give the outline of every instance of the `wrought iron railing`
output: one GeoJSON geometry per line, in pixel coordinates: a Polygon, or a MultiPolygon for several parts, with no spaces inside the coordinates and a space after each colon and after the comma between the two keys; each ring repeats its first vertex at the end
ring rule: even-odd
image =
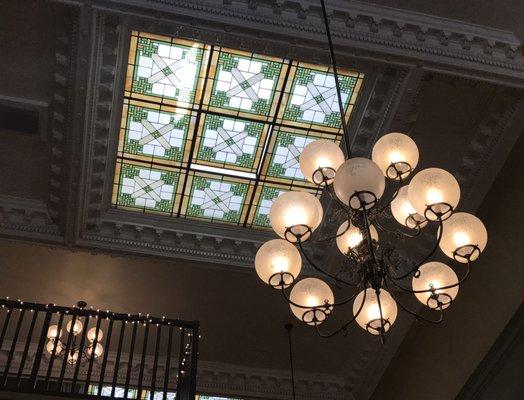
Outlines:
{"type": "Polygon", "coordinates": [[[198,323],[140,314],[136,315],[116,313],[87,308],[85,302],[79,302],[76,307],[64,307],[51,304],[37,304],[7,299],[0,300],[0,386],[0,390],[69,395],[73,397],[121,398],[158,400],[163,399],[187,400],[195,398],[199,327],[198,323]]]}

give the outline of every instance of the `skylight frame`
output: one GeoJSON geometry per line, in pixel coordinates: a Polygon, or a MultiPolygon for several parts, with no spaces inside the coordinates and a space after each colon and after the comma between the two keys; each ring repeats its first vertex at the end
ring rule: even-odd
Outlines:
{"type": "MultiPolygon", "coordinates": [[[[263,146],[259,159],[255,161],[256,170],[246,171],[229,170],[224,172],[224,177],[216,174],[216,179],[236,182],[239,176],[246,179],[247,186],[240,220],[221,222],[248,227],[256,226],[254,212],[259,208],[258,200],[264,187],[278,188],[284,190],[297,189],[310,191],[317,195],[321,194],[307,182],[299,180],[287,180],[269,176],[262,176],[261,172],[267,172],[270,155],[268,152],[273,133],[284,129],[297,130],[297,123],[282,120],[284,108],[279,104],[290,99],[290,89],[293,82],[288,79],[301,68],[315,68],[324,72],[329,72],[331,68],[293,60],[288,60],[230,49],[219,46],[210,46],[198,41],[196,46],[204,52],[202,63],[205,69],[201,67],[195,87],[195,98],[199,102],[191,105],[185,100],[160,98],[155,102],[143,94],[135,95],[131,91],[129,66],[125,84],[124,103],[131,104],[152,105],[160,110],[188,109],[192,125],[189,131],[182,159],[176,161],[135,155],[124,152],[123,142],[126,111],[122,112],[122,119],[112,200],[112,207],[146,213],[187,218],[195,218],[210,222],[218,222],[218,219],[202,218],[187,212],[188,195],[191,191],[187,184],[196,176],[209,177],[210,170],[218,167],[212,163],[195,168],[194,160],[200,132],[205,115],[225,116],[230,115],[235,116],[239,115],[254,123],[263,123],[267,129],[263,142],[263,146]],[[219,68],[208,61],[219,56],[223,52],[236,54],[249,58],[259,58],[263,60],[281,60],[285,75],[280,74],[276,85],[282,89],[273,94],[279,97],[278,101],[273,97],[271,112],[264,116],[256,115],[252,116],[229,110],[229,113],[222,113],[208,105],[211,91],[205,86],[216,83],[209,76],[210,68],[219,68]],[[119,201],[120,187],[121,165],[126,163],[143,166],[145,168],[178,172],[179,185],[174,189],[177,195],[172,203],[173,207],[170,212],[149,209],[145,207],[133,207],[119,201]]],[[[309,124],[302,124],[304,136],[326,137],[340,142],[342,130],[332,127],[320,127],[309,124]]],[[[163,40],[170,43],[181,43],[189,47],[194,46],[193,42],[177,38],[133,31],[131,35],[130,58],[136,59],[135,47],[140,35],[156,40],[163,40]]],[[[364,73],[350,71],[357,82],[349,100],[350,108],[354,107],[364,79],[364,73]]],[[[345,113],[348,120],[351,113],[345,113]]],[[[341,70],[343,74],[349,71],[341,70]]]]}

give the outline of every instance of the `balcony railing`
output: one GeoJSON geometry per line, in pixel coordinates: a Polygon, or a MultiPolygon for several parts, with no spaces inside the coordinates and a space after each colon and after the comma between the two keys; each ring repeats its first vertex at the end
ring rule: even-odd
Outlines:
{"type": "Polygon", "coordinates": [[[199,327],[198,323],[140,314],[136,315],[116,313],[87,308],[85,302],[79,302],[76,307],[64,307],[51,304],[39,304],[3,299],[0,304],[0,390],[66,395],[73,397],[121,398],[158,400],[162,399],[191,400],[195,399],[199,327]]]}

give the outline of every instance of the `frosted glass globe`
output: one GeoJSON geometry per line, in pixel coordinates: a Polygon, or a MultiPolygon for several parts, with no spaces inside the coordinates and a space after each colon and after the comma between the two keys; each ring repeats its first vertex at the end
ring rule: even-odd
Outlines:
{"type": "MultiPolygon", "coordinates": [[[[367,288],[365,291],[366,294],[364,303],[360,312],[356,318],[356,322],[364,329],[375,336],[380,334],[379,330],[382,326],[381,319],[381,313],[384,320],[384,328],[386,332],[388,331],[395,321],[397,316],[397,306],[395,301],[387,291],[383,289],[380,289],[380,307],[379,307],[375,290],[371,288],[367,288]],[[367,327],[369,323],[369,329],[367,327]]],[[[356,316],[362,304],[364,296],[364,291],[361,291],[354,300],[353,307],[353,314],[356,316]]]]}
{"type": "Polygon", "coordinates": [[[101,329],[99,329],[98,334],[99,335],[96,335],[96,327],[92,327],[92,328],[88,330],[87,335],[87,339],[92,342],[94,342],[96,336],[98,336],[97,341],[98,342],[100,342],[101,341],[103,337],[103,333],[101,329]]]}
{"type": "Polygon", "coordinates": [[[419,153],[416,143],[407,135],[400,133],[390,133],[381,137],[375,144],[372,151],[372,159],[379,167],[384,175],[393,179],[398,179],[407,177],[410,173],[409,165],[412,170],[418,165],[419,153]],[[400,176],[397,176],[397,172],[390,166],[396,163],[396,169],[400,172],[400,176]],[[402,163],[409,164],[408,166],[402,163]]]}
{"type": "Polygon", "coordinates": [[[408,185],[401,187],[395,199],[390,203],[391,211],[394,217],[399,223],[412,229],[417,225],[416,222],[420,222],[420,227],[424,227],[427,223],[422,215],[418,214],[412,205],[409,201],[408,196],[408,185]]]}
{"type": "Polygon", "coordinates": [[[284,287],[288,287],[298,276],[301,270],[302,261],[299,251],[290,243],[282,239],[273,239],[263,244],[257,252],[255,259],[255,270],[262,281],[277,288],[282,288],[279,286],[281,275],[273,276],[275,274],[281,272],[286,272],[293,276],[285,275],[281,276],[285,284],[284,287]]]}
{"type": "Polygon", "coordinates": [[[47,338],[50,339],[59,339],[62,335],[62,331],[61,329],[59,330],[57,325],[52,325],[48,327],[47,338]]]}
{"type": "MultiPolygon", "coordinates": [[[[81,321],[77,319],[76,318],[73,330],[73,335],[77,335],[82,331],[83,327],[83,325],[81,321]]],[[[69,321],[66,327],[67,331],[71,333],[71,329],[72,321],[69,321]]]]}
{"type": "MultiPolygon", "coordinates": [[[[345,161],[339,168],[335,177],[333,185],[335,193],[342,202],[349,205],[351,196],[357,191],[367,191],[373,193],[378,200],[381,197],[385,188],[385,179],[379,167],[372,161],[366,158],[356,157],[345,161]]],[[[355,209],[360,208],[360,203],[356,197],[351,200],[351,207],[355,209]]],[[[369,203],[374,199],[372,195],[364,194],[363,199],[369,203]]],[[[373,207],[372,204],[366,207],[367,208],[373,207]]]]}
{"type": "Polygon", "coordinates": [[[478,246],[480,251],[475,251],[470,247],[465,247],[457,251],[457,255],[456,260],[463,263],[467,263],[467,259],[463,256],[468,256],[471,252],[471,261],[476,260],[487,244],[487,231],[484,225],[480,219],[473,215],[464,212],[454,213],[450,218],[443,222],[443,230],[440,245],[441,250],[449,257],[454,259],[453,252],[463,246],[472,245],[478,246]]]}
{"type": "MultiPolygon", "coordinates": [[[[101,356],[102,355],[104,350],[102,345],[99,343],[98,342],[96,346],[94,349],[94,357],[95,359],[101,356]]],[[[93,354],[93,344],[91,344],[87,349],[87,354],[90,358],[93,354]]]]}
{"type": "Polygon", "coordinates": [[[286,238],[286,228],[294,227],[291,232],[296,235],[305,235],[300,239],[303,241],[307,240],[310,235],[306,226],[313,231],[319,226],[322,220],[323,212],[320,202],[314,195],[306,192],[290,191],[279,196],[273,203],[270,210],[269,217],[270,223],[274,231],[281,237],[293,242],[297,241],[296,237],[288,234],[286,238]]]}
{"type": "MultiPolygon", "coordinates": [[[[429,168],[421,171],[414,176],[409,185],[408,192],[408,199],[418,213],[425,216],[426,207],[431,205],[434,212],[445,212],[449,209],[443,205],[435,205],[438,203],[447,203],[454,208],[458,205],[460,198],[460,188],[456,179],[448,172],[442,169],[436,168],[429,168]]],[[[433,220],[437,220],[436,216],[431,211],[426,214],[428,219],[433,220]]]]}
{"type": "MultiPolygon", "coordinates": [[[[428,262],[419,268],[420,274],[418,278],[413,277],[412,282],[413,291],[429,290],[432,286],[435,290],[435,293],[439,296],[438,300],[443,304],[442,307],[444,309],[448,307],[453,299],[457,296],[459,288],[458,285],[454,287],[440,290],[438,289],[447,286],[457,284],[458,280],[457,276],[451,268],[445,264],[440,262],[428,262]]],[[[433,308],[438,308],[438,303],[436,299],[430,299],[432,292],[415,293],[415,295],[420,302],[433,308]]]]}
{"type": "MultiPolygon", "coordinates": [[[[348,254],[349,250],[354,248],[358,246],[363,240],[367,241],[366,234],[357,227],[351,224],[348,229],[348,221],[344,221],[340,226],[337,231],[337,235],[341,235],[336,238],[336,242],[339,249],[343,254],[348,254]],[[340,233],[345,232],[342,234],[340,233]]],[[[376,229],[373,225],[370,225],[370,232],[372,240],[378,241],[378,233],[376,229]]]]}
{"type": "MultiPolygon", "coordinates": [[[[46,351],[50,354],[52,354],[53,349],[55,344],[54,345],[54,341],[51,340],[47,342],[46,347],[46,351]]],[[[56,345],[55,355],[60,355],[63,349],[63,346],[61,342],[57,340],[56,345]]]]}
{"type": "MultiPolygon", "coordinates": [[[[298,307],[291,304],[290,305],[291,310],[298,319],[305,322],[309,325],[314,325],[312,308],[324,306],[326,303],[330,304],[334,304],[334,296],[332,291],[328,285],[322,280],[315,278],[305,278],[295,284],[292,289],[290,295],[290,300],[294,303],[307,308],[298,307]]],[[[318,320],[317,324],[323,322],[326,316],[323,312],[319,311],[315,313],[318,320]]]]}
{"type": "Polygon", "coordinates": [[[300,168],[305,178],[311,182],[318,184],[324,183],[322,178],[328,178],[327,182],[328,184],[332,182],[335,176],[335,172],[344,161],[344,156],[339,146],[333,142],[328,140],[317,140],[310,143],[305,147],[300,156],[300,168]],[[320,167],[325,169],[323,171],[319,171],[320,167]]]}

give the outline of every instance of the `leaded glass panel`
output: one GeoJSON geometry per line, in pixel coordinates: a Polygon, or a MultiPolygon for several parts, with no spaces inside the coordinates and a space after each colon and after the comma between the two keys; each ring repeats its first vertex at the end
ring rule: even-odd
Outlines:
{"type": "MultiPolygon", "coordinates": [[[[298,157],[308,143],[321,138],[339,143],[341,139],[341,112],[337,101],[334,78],[329,67],[311,64],[191,41],[141,32],[132,32],[130,43],[112,200],[112,206],[123,209],[261,228],[269,227],[269,210],[274,199],[288,190],[306,190],[316,195],[321,195],[301,174],[298,157]]],[[[349,119],[363,81],[363,73],[341,69],[340,78],[344,115],[349,119]]]]}

